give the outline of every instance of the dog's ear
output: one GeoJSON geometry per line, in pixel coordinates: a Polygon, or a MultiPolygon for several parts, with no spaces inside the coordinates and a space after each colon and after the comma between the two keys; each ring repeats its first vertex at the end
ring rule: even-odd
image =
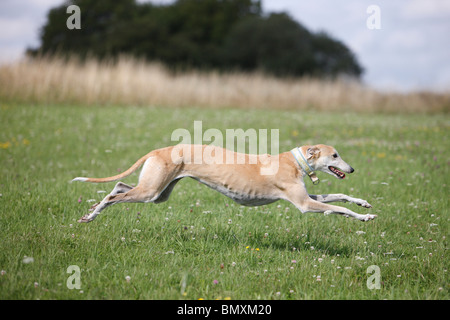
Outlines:
{"type": "Polygon", "coordinates": [[[309,160],[312,158],[318,158],[320,155],[320,149],[318,147],[314,146],[307,148],[306,157],[306,159],[309,160]]]}

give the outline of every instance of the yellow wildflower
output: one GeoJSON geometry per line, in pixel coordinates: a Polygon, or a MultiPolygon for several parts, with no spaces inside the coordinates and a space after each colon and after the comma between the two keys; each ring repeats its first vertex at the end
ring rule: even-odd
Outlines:
{"type": "Polygon", "coordinates": [[[7,142],[1,143],[0,144],[0,148],[3,149],[8,149],[11,145],[11,144],[8,140],[7,142]]]}

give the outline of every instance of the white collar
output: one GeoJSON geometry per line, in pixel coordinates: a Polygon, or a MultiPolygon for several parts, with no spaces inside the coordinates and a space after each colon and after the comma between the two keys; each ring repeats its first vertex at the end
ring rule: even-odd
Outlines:
{"type": "Polygon", "coordinates": [[[301,151],[297,146],[296,148],[292,149],[291,152],[297,161],[300,166],[307,174],[315,185],[319,183],[319,179],[317,177],[315,173],[303,155],[301,151]]]}

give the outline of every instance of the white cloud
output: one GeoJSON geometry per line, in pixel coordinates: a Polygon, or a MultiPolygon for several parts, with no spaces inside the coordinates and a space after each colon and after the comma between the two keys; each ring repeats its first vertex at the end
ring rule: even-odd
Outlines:
{"type": "Polygon", "coordinates": [[[25,17],[11,18],[6,18],[0,17],[0,30],[7,30],[7,32],[0,33],[0,41],[5,42],[13,42],[22,41],[23,38],[29,39],[34,37],[37,33],[35,27],[36,27],[35,23],[34,23],[25,17]]]}
{"type": "Polygon", "coordinates": [[[384,45],[391,48],[399,48],[403,51],[407,51],[415,49],[418,50],[425,47],[427,44],[426,36],[422,30],[414,29],[409,29],[405,30],[399,29],[401,30],[395,30],[388,35],[384,45]]]}
{"type": "Polygon", "coordinates": [[[55,6],[61,5],[64,1],[60,0],[37,0],[33,1],[15,0],[2,0],[0,3],[0,45],[1,49],[0,58],[0,63],[5,62],[11,62],[21,58],[28,47],[39,46],[39,29],[44,25],[48,11],[55,6]]]}
{"type": "Polygon", "coordinates": [[[19,59],[23,56],[24,52],[24,49],[22,44],[18,44],[20,45],[11,45],[3,47],[2,46],[2,50],[0,50],[0,64],[3,63],[10,63],[15,61],[19,59]]]}
{"type": "Polygon", "coordinates": [[[415,19],[440,18],[449,18],[450,12],[450,1],[442,0],[412,0],[406,2],[404,6],[402,11],[402,15],[407,19],[415,19]]]}

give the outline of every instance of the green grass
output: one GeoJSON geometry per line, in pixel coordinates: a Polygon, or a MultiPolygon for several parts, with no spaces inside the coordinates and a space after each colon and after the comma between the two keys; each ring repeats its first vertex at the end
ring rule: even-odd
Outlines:
{"type": "MultiPolygon", "coordinates": [[[[186,109],[59,106],[4,104],[0,106],[0,270],[0,299],[338,299],[449,299],[448,269],[449,193],[449,138],[450,119],[447,114],[429,115],[392,115],[302,112],[186,109]],[[360,213],[370,212],[378,215],[378,219],[366,223],[337,216],[310,213],[302,215],[291,204],[282,201],[262,207],[244,207],[192,180],[185,179],[178,184],[168,202],[160,204],[121,204],[108,208],[91,224],[79,224],[75,221],[86,213],[94,198],[96,202],[114,187],[114,183],[98,184],[68,183],[75,176],[108,176],[124,170],[150,150],[174,144],[170,139],[172,131],[177,128],[193,129],[193,120],[203,120],[203,131],[208,128],[279,129],[281,152],[306,143],[322,143],[334,145],[343,158],[357,170],[343,181],[318,173],[322,181],[317,187],[306,181],[309,193],[344,193],[365,199],[374,206],[369,210],[350,204],[342,204],[360,213]],[[372,265],[379,266],[381,275],[381,289],[368,290],[367,284],[367,268],[372,265]],[[66,284],[70,264],[81,267],[81,289],[68,289],[66,284]],[[24,263],[24,256],[34,258],[32,263],[24,263]]],[[[137,183],[137,174],[133,174],[123,182],[137,183]]]]}

